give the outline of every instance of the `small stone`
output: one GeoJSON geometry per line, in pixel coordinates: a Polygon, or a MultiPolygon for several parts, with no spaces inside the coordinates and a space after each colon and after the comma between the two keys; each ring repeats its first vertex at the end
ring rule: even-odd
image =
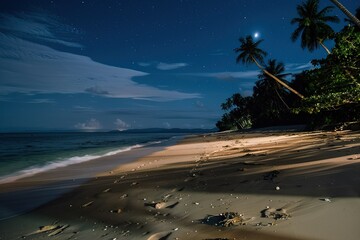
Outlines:
{"type": "Polygon", "coordinates": [[[280,187],[278,186],[276,186],[276,190],[280,190],[280,187]]]}

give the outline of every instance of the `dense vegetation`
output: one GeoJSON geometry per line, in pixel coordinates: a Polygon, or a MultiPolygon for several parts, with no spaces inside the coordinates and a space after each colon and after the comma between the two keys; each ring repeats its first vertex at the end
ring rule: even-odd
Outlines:
{"type": "MultiPolygon", "coordinates": [[[[329,15],[332,7],[327,7],[321,10],[318,9],[319,0],[308,0],[297,7],[299,17],[292,19],[292,24],[298,25],[291,37],[293,41],[300,38],[302,47],[312,51],[321,46],[327,51],[327,58],[312,60],[313,68],[291,76],[291,83],[284,79],[290,79],[288,74],[284,74],[285,70],[284,64],[273,59],[264,64],[266,52],[258,48],[262,40],[255,42],[250,35],[240,39],[240,47],[233,50],[238,54],[236,62],[247,64],[255,63],[261,71],[253,89],[253,96],[244,97],[237,93],[230,97],[220,106],[225,112],[222,118],[216,125],[220,130],[241,129],[252,127],[260,127],[291,124],[306,124],[312,126],[318,126],[335,124],[360,120],[360,30],[354,22],[348,20],[349,24],[336,34],[326,22],[338,22],[339,18],[329,15]],[[331,39],[336,43],[331,51],[322,43],[326,39],[331,39]]],[[[359,18],[359,8],[355,16],[359,18]]]]}

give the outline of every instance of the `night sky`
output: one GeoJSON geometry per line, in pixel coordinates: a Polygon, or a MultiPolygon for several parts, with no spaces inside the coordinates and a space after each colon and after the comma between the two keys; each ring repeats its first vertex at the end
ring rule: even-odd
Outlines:
{"type": "MultiPolygon", "coordinates": [[[[213,128],[223,113],[219,105],[234,93],[239,92],[244,96],[250,95],[259,72],[255,65],[245,66],[236,64],[233,49],[238,46],[238,38],[251,35],[265,41],[259,46],[268,53],[267,59],[274,58],[285,63],[288,72],[295,73],[311,67],[309,63],[312,59],[325,57],[326,53],[322,48],[311,53],[301,48],[299,42],[294,43],[289,39],[295,27],[289,23],[296,15],[296,6],[303,1],[297,0],[120,0],[79,1],[75,0],[1,0],[0,7],[0,131],[47,130],[100,130],[159,127],[164,128],[213,128]]],[[[341,0],[353,14],[360,3],[353,0],[341,0]]],[[[336,7],[333,12],[341,19],[346,18],[336,7]]],[[[321,0],[321,7],[331,5],[330,0],[321,0]]],[[[339,31],[346,23],[331,25],[339,31]]],[[[327,40],[326,45],[331,47],[333,43],[327,40]]]]}

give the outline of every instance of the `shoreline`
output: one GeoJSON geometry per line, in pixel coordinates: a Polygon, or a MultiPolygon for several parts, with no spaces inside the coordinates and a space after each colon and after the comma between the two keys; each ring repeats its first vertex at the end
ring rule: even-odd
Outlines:
{"type": "Polygon", "coordinates": [[[176,136],[159,143],[147,144],[140,147],[133,148],[128,151],[122,151],[118,153],[93,159],[86,161],[63,166],[16,179],[13,181],[0,183],[0,221],[20,215],[30,211],[60,197],[64,194],[71,191],[94,178],[99,174],[108,172],[119,166],[136,160],[153,152],[160,151],[169,145],[175,144],[184,137],[176,136]],[[28,201],[34,198],[36,201],[28,201]]]}
{"type": "MultiPolygon", "coordinates": [[[[157,239],[169,233],[168,239],[203,239],[211,237],[235,239],[337,239],[341,236],[345,239],[358,239],[360,232],[355,224],[359,221],[360,205],[359,173],[360,167],[360,132],[341,131],[333,132],[241,133],[237,132],[206,135],[185,138],[176,144],[144,156],[135,161],[124,164],[111,171],[106,171],[72,191],[34,211],[0,222],[0,239],[13,239],[26,235],[41,226],[50,224],[56,221],[70,226],[58,235],[58,239],[157,239]],[[206,219],[216,220],[224,212],[240,212],[248,222],[243,226],[221,227],[206,219]],[[282,219],[267,218],[262,216],[266,209],[286,209],[288,215],[282,219]],[[162,202],[174,205],[163,208],[156,208],[156,204],[162,202]],[[23,227],[18,230],[18,223],[23,227]]],[[[26,239],[36,239],[45,235],[30,235],[26,239]]]]}

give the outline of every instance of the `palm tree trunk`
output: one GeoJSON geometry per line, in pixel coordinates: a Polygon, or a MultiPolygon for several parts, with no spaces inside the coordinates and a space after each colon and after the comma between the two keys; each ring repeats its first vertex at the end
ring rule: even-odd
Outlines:
{"type": "Polygon", "coordinates": [[[348,17],[360,28],[360,20],[357,18],[341,4],[339,1],[335,0],[331,0],[331,2],[337,6],[344,14],[348,17]]]}
{"type": "Polygon", "coordinates": [[[330,50],[323,44],[321,40],[319,40],[320,45],[324,48],[328,55],[331,54],[330,50]]]}
{"type": "Polygon", "coordinates": [[[289,111],[290,108],[289,107],[281,96],[275,86],[275,89],[276,93],[281,101],[289,111]]]}
{"type": "Polygon", "coordinates": [[[304,96],[292,88],[275,76],[262,67],[256,60],[253,56],[252,59],[259,68],[266,74],[275,80],[280,84],[298,96],[302,99],[304,98],[304,96]]]}

